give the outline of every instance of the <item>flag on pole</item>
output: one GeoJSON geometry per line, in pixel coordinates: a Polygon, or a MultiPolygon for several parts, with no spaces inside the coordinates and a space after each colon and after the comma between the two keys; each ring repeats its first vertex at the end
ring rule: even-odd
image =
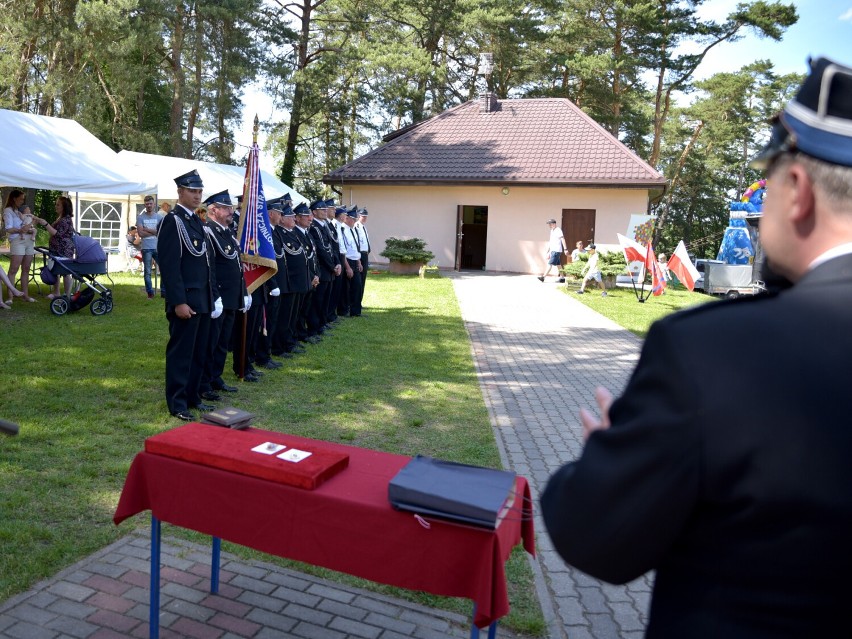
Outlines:
{"type": "Polygon", "coordinates": [[[249,295],[277,272],[277,263],[274,250],[268,213],[259,167],[259,148],[255,140],[249,153],[243,192],[243,209],[240,216],[237,234],[239,241],[244,276],[249,295]]]}
{"type": "Polygon", "coordinates": [[[617,237],[624,253],[625,259],[628,264],[635,261],[645,262],[647,251],[646,247],[631,239],[621,234],[617,234],[617,237]]]}
{"type": "Polygon", "coordinates": [[[695,283],[699,278],[700,274],[689,258],[684,242],[681,240],[668,262],[668,268],[670,272],[675,274],[679,281],[685,285],[690,291],[694,291],[695,283]]]}
{"type": "Polygon", "coordinates": [[[648,244],[645,265],[647,270],[652,274],[652,284],[651,291],[654,296],[659,296],[664,292],[666,285],[666,280],[652,247],[650,243],[648,244]]]}

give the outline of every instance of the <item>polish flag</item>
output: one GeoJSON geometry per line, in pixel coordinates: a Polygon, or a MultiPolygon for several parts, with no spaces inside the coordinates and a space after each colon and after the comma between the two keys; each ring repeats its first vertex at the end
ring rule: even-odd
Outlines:
{"type": "Polygon", "coordinates": [[[701,276],[688,256],[683,240],[681,240],[673,254],[668,261],[667,265],[670,272],[675,274],[679,281],[685,285],[690,291],[694,291],[695,282],[701,276]]]}
{"type": "Polygon", "coordinates": [[[635,241],[620,234],[617,234],[618,239],[625,256],[625,259],[628,264],[637,261],[644,263],[646,259],[647,251],[646,247],[643,246],[635,241]]]}

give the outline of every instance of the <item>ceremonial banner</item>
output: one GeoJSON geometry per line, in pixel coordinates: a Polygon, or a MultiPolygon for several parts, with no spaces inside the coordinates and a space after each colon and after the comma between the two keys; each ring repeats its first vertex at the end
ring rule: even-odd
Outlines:
{"type": "Polygon", "coordinates": [[[243,271],[249,295],[277,272],[277,263],[274,251],[270,223],[258,163],[259,147],[255,141],[249,154],[243,193],[243,209],[240,216],[237,234],[239,241],[243,271]]]}

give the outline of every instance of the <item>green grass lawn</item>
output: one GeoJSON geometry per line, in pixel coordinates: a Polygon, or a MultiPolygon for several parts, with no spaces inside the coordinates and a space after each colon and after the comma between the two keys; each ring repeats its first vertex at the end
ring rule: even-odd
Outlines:
{"type": "MultiPolygon", "coordinates": [[[[21,424],[20,436],[0,438],[0,602],[139,527],[148,527],[148,518],[139,516],[117,527],[110,521],[131,460],[149,436],[180,424],[168,415],[163,394],[164,360],[167,326],[161,300],[147,301],[140,276],[114,275],[114,312],[94,318],[88,308],[56,318],[31,284],[37,303],[15,302],[13,310],[0,310],[0,347],[5,355],[0,384],[5,390],[0,417],[21,424]]],[[[258,427],[407,455],[420,453],[472,464],[500,467],[500,460],[473,365],[468,339],[450,280],[370,274],[365,297],[366,319],[343,321],[333,335],[254,384],[240,384],[240,392],[229,403],[256,413],[258,427]]],[[[526,555],[517,549],[507,565],[512,611],[505,624],[523,635],[542,635],[545,629],[526,555]]],[[[226,543],[223,549],[247,558],[258,557],[433,606],[470,614],[470,602],[379,586],[344,575],[276,559],[226,543]]],[[[166,525],[165,533],[203,541],[201,536],[166,525]]],[[[226,380],[234,383],[228,367],[226,380]]]]}
{"type": "MultiPolygon", "coordinates": [[[[696,291],[692,292],[682,286],[668,287],[663,295],[650,297],[644,302],[638,301],[636,292],[631,288],[616,288],[607,290],[607,297],[602,297],[599,289],[587,285],[586,295],[576,295],[580,283],[569,281],[563,289],[565,293],[579,300],[589,307],[607,317],[640,337],[645,337],[650,326],[653,322],[675,311],[716,300],[716,298],[696,291]]],[[[648,286],[646,285],[644,296],[648,295],[648,286]]]]}

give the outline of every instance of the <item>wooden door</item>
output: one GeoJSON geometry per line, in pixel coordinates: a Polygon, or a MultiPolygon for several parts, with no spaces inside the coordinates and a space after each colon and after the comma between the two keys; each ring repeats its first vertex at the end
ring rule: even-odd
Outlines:
{"type": "Polygon", "coordinates": [[[595,231],[596,209],[563,209],[562,214],[561,227],[569,253],[574,250],[577,241],[582,241],[585,246],[594,241],[595,231]]]}
{"type": "Polygon", "coordinates": [[[461,270],[461,263],[463,252],[463,248],[462,244],[463,238],[463,213],[464,207],[458,204],[457,209],[456,240],[454,267],[455,272],[461,270]]]}

